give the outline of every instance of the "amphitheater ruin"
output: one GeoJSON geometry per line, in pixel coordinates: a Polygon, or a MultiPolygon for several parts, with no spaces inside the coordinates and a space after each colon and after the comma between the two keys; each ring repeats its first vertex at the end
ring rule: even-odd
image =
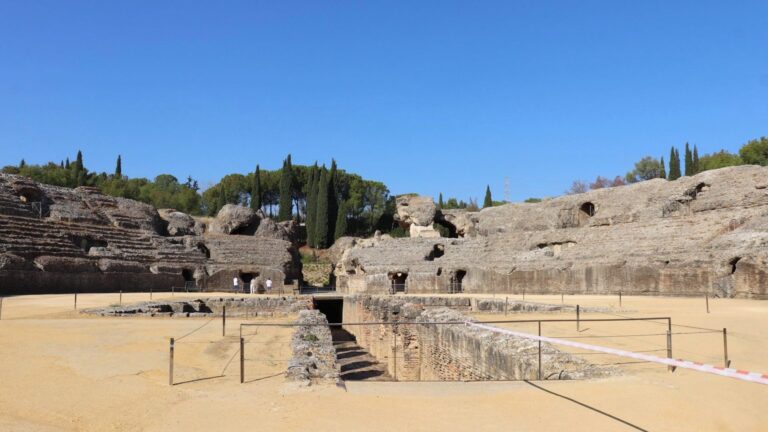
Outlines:
{"type": "MultiPolygon", "coordinates": [[[[512,203],[475,212],[437,209],[431,197],[411,195],[397,197],[396,221],[411,235],[398,239],[378,232],[370,238],[341,237],[328,251],[327,286],[307,288],[299,248],[299,225],[294,222],[279,223],[245,207],[227,205],[210,221],[169,209],[157,209],[139,202],[107,196],[92,187],[69,189],[40,184],[19,176],[0,174],[0,297],[9,305],[16,298],[32,295],[74,295],[75,318],[98,323],[195,323],[189,335],[204,334],[212,348],[196,352],[194,359],[178,358],[174,379],[172,337],[170,384],[196,383],[198,379],[183,380],[183,365],[202,374],[201,359],[229,357],[225,371],[237,354],[224,344],[240,342],[240,382],[249,382],[245,374],[257,375],[256,382],[278,375],[293,386],[318,388],[337,387],[353,381],[428,382],[509,381],[544,382],[558,381],[609,382],[643,372],[621,362],[600,360],[590,353],[534,338],[551,331],[561,337],[604,343],[589,331],[594,327],[614,338],[635,337],[640,325],[664,325],[654,356],[672,359],[671,338],[677,326],[686,327],[673,313],[656,305],[653,314],[638,310],[658,298],[668,302],[705,299],[708,314],[710,299],[758,302],[768,296],[768,167],[742,166],[709,171],[674,181],[659,179],[549,199],[537,203],[512,203]],[[523,331],[532,339],[475,325],[484,323],[506,330],[529,324],[523,331]],[[110,301],[77,305],[78,296],[109,296],[110,301]],[[221,319],[222,337],[209,331],[221,319]],[[248,362],[266,358],[262,366],[249,368],[248,362]],[[258,294],[244,292],[253,280],[258,294]],[[633,305],[622,305],[622,298],[632,298],[633,305]],[[274,281],[271,292],[266,289],[266,279],[274,281]]],[[[628,339],[615,348],[639,353],[653,351],[628,339]]],[[[701,342],[682,342],[684,356],[701,342]]],[[[709,354],[721,359],[719,338],[709,354]]],[[[722,369],[731,366],[726,345],[722,369]]],[[[721,338],[720,326],[711,331],[721,338]]]]}

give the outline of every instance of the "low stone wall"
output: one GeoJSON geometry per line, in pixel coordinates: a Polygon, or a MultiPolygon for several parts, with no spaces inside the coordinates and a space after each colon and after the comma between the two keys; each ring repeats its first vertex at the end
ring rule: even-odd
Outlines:
{"type": "MultiPolygon", "coordinates": [[[[388,323],[365,326],[345,326],[346,330],[355,335],[358,343],[387,366],[389,374],[399,380],[513,380],[538,379],[538,342],[490,332],[460,324],[471,319],[456,311],[445,308],[425,309],[423,305],[411,303],[411,299],[383,296],[346,296],[344,308],[344,322],[379,322],[388,323]]],[[[547,343],[542,343],[542,379],[574,379],[595,378],[617,374],[617,369],[593,365],[585,360],[562,351],[547,343]]]]}
{"type": "Polygon", "coordinates": [[[299,312],[298,324],[303,324],[297,327],[291,341],[292,354],[286,374],[286,380],[299,382],[303,385],[309,385],[315,383],[335,383],[339,381],[339,369],[331,333],[325,315],[316,310],[305,310],[299,312]]]}
{"type": "Polygon", "coordinates": [[[225,306],[227,315],[233,317],[282,316],[293,315],[300,311],[310,309],[312,305],[311,299],[306,297],[285,296],[281,297],[232,298],[219,297],[188,300],[182,299],[171,301],[142,302],[127,305],[102,308],[84,309],[82,313],[105,316],[177,316],[189,317],[221,315],[225,306]]]}

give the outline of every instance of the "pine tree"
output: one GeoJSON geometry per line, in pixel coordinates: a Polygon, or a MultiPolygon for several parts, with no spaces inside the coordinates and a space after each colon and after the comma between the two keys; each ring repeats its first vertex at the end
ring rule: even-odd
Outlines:
{"type": "Polygon", "coordinates": [[[115,177],[119,177],[118,178],[122,177],[121,157],[121,155],[118,155],[115,171],[115,177]]]}
{"type": "Polygon", "coordinates": [[[663,156],[662,156],[660,160],[660,171],[659,178],[666,179],[667,177],[665,165],[665,162],[663,156]]]}
{"type": "Polygon", "coordinates": [[[258,211],[262,205],[262,194],[260,176],[260,168],[258,164],[253,176],[251,191],[251,207],[254,211],[258,211]]]}
{"type": "Polygon", "coordinates": [[[286,221],[292,219],[292,185],[293,181],[291,161],[290,155],[289,154],[283,164],[279,186],[279,210],[278,221],[286,221]]]}
{"type": "Polygon", "coordinates": [[[694,144],[693,155],[693,173],[691,174],[697,174],[700,172],[699,157],[696,144],[695,146],[694,144]]]}
{"type": "Polygon", "coordinates": [[[672,181],[678,179],[681,175],[679,153],[673,146],[671,149],[669,167],[668,180],[672,181]]]}
{"type": "Polygon", "coordinates": [[[336,223],[335,222],[334,241],[338,239],[346,234],[347,226],[347,216],[346,205],[343,201],[339,206],[336,223]]]}
{"type": "Polygon", "coordinates": [[[24,168],[26,167],[26,163],[24,159],[21,159],[19,166],[19,168],[24,168]]]}
{"type": "Polygon", "coordinates": [[[327,171],[324,167],[321,172],[318,184],[318,190],[316,207],[315,230],[315,237],[316,247],[321,249],[327,247],[329,222],[328,219],[328,199],[329,183],[328,181],[329,175],[327,171]]]}
{"type": "Polygon", "coordinates": [[[443,209],[444,207],[443,197],[442,193],[439,193],[438,205],[438,209],[443,209]]]}
{"type": "Polygon", "coordinates": [[[493,207],[493,203],[490,188],[488,184],[487,186],[484,201],[483,208],[493,207]]]}
{"type": "Polygon", "coordinates": [[[693,159],[691,151],[689,147],[689,145],[686,141],[685,148],[685,176],[689,176],[693,175],[693,159]]]}

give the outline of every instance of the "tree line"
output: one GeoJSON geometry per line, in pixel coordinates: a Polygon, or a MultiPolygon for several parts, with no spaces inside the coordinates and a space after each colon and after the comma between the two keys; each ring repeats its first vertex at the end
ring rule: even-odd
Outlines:
{"type": "Polygon", "coordinates": [[[50,162],[44,165],[29,165],[23,159],[18,166],[7,166],[1,169],[5,173],[23,175],[39,182],[63,187],[98,186],[104,194],[141,201],[159,208],[171,208],[197,216],[215,216],[225,204],[234,204],[248,206],[280,221],[294,219],[300,223],[306,223],[307,243],[314,247],[327,247],[341,235],[370,235],[376,230],[389,233],[394,227],[395,202],[384,183],[364,179],[360,176],[338,168],[336,161],[332,160],[330,169],[316,163],[312,166],[293,165],[289,154],[278,170],[263,170],[257,165],[254,172],[246,174],[235,173],[226,175],[217,183],[201,193],[198,182],[190,177],[184,182],[169,174],[158,175],[153,181],[143,178],[129,178],[123,174],[122,157],[118,156],[113,174],[90,172],[84,165],[82,152],[78,151],[75,161],[63,160],[59,163],[50,162]]]}
{"type": "Polygon", "coordinates": [[[663,156],[658,159],[651,156],[644,157],[634,164],[634,168],[624,176],[615,176],[612,180],[598,175],[594,182],[587,183],[579,180],[574,181],[566,193],[581,193],[591,190],[624,185],[657,178],[663,178],[669,180],[675,180],[683,176],[691,176],[704,171],[726,167],[748,164],[768,166],[768,137],[762,137],[758,139],[751,140],[743,145],[736,154],[723,150],[700,156],[696,144],[691,148],[690,143],[685,143],[683,156],[681,160],[680,151],[672,145],[666,164],[663,156]]]}

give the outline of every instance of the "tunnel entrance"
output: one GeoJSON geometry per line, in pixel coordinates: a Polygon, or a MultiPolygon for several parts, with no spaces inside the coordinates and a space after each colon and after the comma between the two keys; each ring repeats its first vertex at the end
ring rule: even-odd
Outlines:
{"type": "Polygon", "coordinates": [[[457,270],[451,280],[450,293],[459,293],[463,292],[463,285],[462,287],[463,280],[466,275],[466,270],[457,270]]]}
{"type": "Polygon", "coordinates": [[[395,294],[399,292],[406,293],[407,291],[406,283],[407,281],[408,273],[402,272],[394,272],[389,274],[389,278],[391,283],[390,290],[390,294],[395,294]]]}
{"type": "Polygon", "coordinates": [[[239,278],[245,283],[243,284],[248,284],[252,281],[251,280],[259,276],[259,272],[240,272],[239,274],[239,278]]]}
{"type": "MultiPolygon", "coordinates": [[[[343,298],[313,298],[313,308],[318,310],[326,316],[328,323],[333,324],[341,324],[343,319],[343,298]]],[[[331,329],[339,328],[342,326],[331,326],[331,329]]]]}

